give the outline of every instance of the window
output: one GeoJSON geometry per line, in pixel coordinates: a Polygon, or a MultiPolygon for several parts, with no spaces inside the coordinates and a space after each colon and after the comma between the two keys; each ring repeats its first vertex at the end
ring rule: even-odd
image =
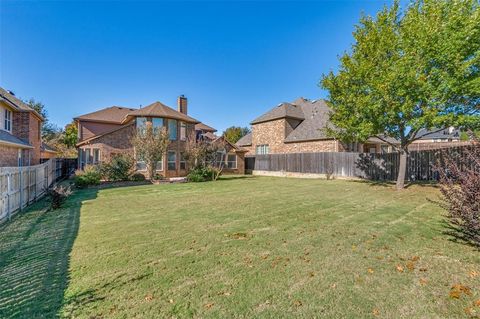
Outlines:
{"type": "Polygon", "coordinates": [[[184,122],[180,122],[180,140],[185,141],[186,139],[186,123],[184,122]]]}
{"type": "Polygon", "coordinates": [[[152,120],[152,124],[153,128],[155,131],[160,130],[165,126],[165,120],[162,118],[153,118],[152,120]]]}
{"type": "Polygon", "coordinates": [[[168,123],[169,139],[172,140],[177,140],[177,121],[175,120],[170,119],[169,118],[168,123]]]}
{"type": "Polygon", "coordinates": [[[269,154],[269,145],[267,144],[263,144],[265,145],[257,145],[256,148],[256,154],[259,155],[269,154]]]}
{"type": "Polygon", "coordinates": [[[87,164],[91,164],[91,149],[85,149],[85,163],[87,164]]]}
{"type": "Polygon", "coordinates": [[[168,154],[168,159],[167,157],[168,163],[168,170],[176,170],[176,152],[172,151],[169,151],[168,154]]]}
{"type": "Polygon", "coordinates": [[[138,131],[142,134],[144,134],[146,129],[147,118],[143,117],[137,117],[136,120],[136,126],[138,131]]]}
{"type": "Polygon", "coordinates": [[[100,150],[95,148],[93,150],[93,164],[98,164],[100,160],[100,150]]]}
{"type": "Polygon", "coordinates": [[[4,129],[7,131],[11,131],[11,111],[6,109],[5,110],[4,116],[5,114],[4,123],[4,129]]]}
{"type": "Polygon", "coordinates": [[[186,170],[186,164],[185,155],[182,151],[180,154],[180,169],[182,170],[186,170]]]}
{"type": "Polygon", "coordinates": [[[164,171],[163,170],[163,156],[161,160],[157,162],[156,166],[156,170],[164,171]]]}
{"type": "Polygon", "coordinates": [[[237,167],[237,158],[236,154],[228,154],[227,161],[227,168],[232,169],[236,169],[237,167]]]}

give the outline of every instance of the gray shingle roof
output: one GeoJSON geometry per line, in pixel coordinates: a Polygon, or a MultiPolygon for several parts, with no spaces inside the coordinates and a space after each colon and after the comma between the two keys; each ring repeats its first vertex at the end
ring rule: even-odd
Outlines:
{"type": "Polygon", "coordinates": [[[111,106],[113,107],[108,107],[97,111],[75,117],[74,120],[81,120],[105,122],[117,123],[120,124],[125,118],[129,113],[134,111],[137,109],[117,106],[111,106]]]}
{"type": "Polygon", "coordinates": [[[297,106],[297,108],[301,109],[304,115],[304,120],[286,137],[285,142],[293,142],[313,140],[324,139],[329,139],[330,137],[326,135],[325,129],[329,124],[332,129],[333,127],[330,123],[330,109],[324,100],[309,100],[301,98],[292,103],[297,106]]]}
{"type": "Polygon", "coordinates": [[[304,119],[304,115],[301,108],[296,105],[287,102],[283,102],[266,113],[257,118],[250,123],[252,124],[256,124],[283,118],[292,118],[302,120],[304,119]]]}
{"type": "Polygon", "coordinates": [[[128,113],[126,117],[122,123],[126,123],[132,118],[136,116],[141,116],[150,117],[148,116],[157,117],[161,117],[175,119],[187,122],[197,124],[201,122],[189,116],[175,110],[157,101],[143,108],[134,110],[134,111],[128,113]]]}
{"type": "Polygon", "coordinates": [[[10,144],[14,144],[19,146],[23,146],[27,148],[32,148],[32,146],[28,143],[14,136],[8,132],[3,130],[0,130],[0,143],[4,142],[5,143],[10,144]]]}
{"type": "Polygon", "coordinates": [[[444,129],[438,132],[434,132],[438,130],[439,129],[434,129],[430,130],[422,129],[415,135],[417,136],[423,136],[419,139],[459,139],[460,137],[460,130],[454,128],[450,130],[448,129],[450,128],[444,128],[444,129]]]}
{"type": "Polygon", "coordinates": [[[238,146],[248,146],[252,145],[252,133],[250,132],[237,141],[237,143],[234,143],[238,146]]]}
{"type": "Polygon", "coordinates": [[[25,103],[14,95],[9,92],[6,90],[0,87],[0,97],[6,100],[12,104],[16,107],[18,111],[28,112],[32,112],[36,114],[39,118],[43,120],[43,118],[40,114],[25,103]]]}

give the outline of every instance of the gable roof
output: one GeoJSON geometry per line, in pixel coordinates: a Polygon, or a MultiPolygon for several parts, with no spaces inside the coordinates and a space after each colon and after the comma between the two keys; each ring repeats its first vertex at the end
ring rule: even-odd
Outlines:
{"type": "Polygon", "coordinates": [[[452,127],[453,128],[445,128],[439,131],[436,129],[429,130],[425,129],[420,129],[416,135],[417,136],[421,136],[419,140],[430,139],[459,139],[460,137],[460,130],[452,127]]]}
{"type": "Polygon", "coordinates": [[[218,131],[214,128],[207,125],[203,123],[199,123],[195,125],[195,130],[200,130],[208,132],[216,132],[218,131]]]}
{"type": "Polygon", "coordinates": [[[100,122],[105,122],[112,123],[121,124],[122,122],[129,113],[137,109],[117,106],[112,106],[110,107],[104,108],[100,110],[75,117],[74,120],[82,120],[100,122]]]}
{"type": "Polygon", "coordinates": [[[334,128],[330,122],[330,109],[324,100],[309,100],[301,98],[293,102],[298,107],[302,109],[304,116],[304,120],[285,138],[285,142],[293,142],[326,139],[332,138],[326,134],[325,130],[330,124],[330,128],[334,128]]]}
{"type": "Polygon", "coordinates": [[[57,152],[59,151],[53,147],[49,145],[44,142],[42,142],[40,148],[42,152],[58,153],[57,152]]]}
{"type": "Polygon", "coordinates": [[[31,112],[33,113],[39,118],[43,121],[44,120],[43,116],[24,102],[8,91],[0,87],[0,97],[5,100],[13,107],[18,111],[23,112],[31,112]]]}
{"type": "Polygon", "coordinates": [[[30,144],[4,130],[0,130],[0,144],[5,144],[14,146],[22,148],[33,148],[30,144]]]}
{"type": "Polygon", "coordinates": [[[140,116],[147,117],[161,117],[175,119],[180,120],[186,122],[197,124],[201,122],[197,120],[173,109],[157,101],[145,107],[140,109],[136,109],[128,113],[122,122],[125,123],[129,121],[134,117],[140,116]]]}
{"type": "Polygon", "coordinates": [[[76,144],[76,147],[78,147],[85,144],[89,144],[90,142],[102,137],[118,131],[123,129],[129,126],[133,126],[133,122],[131,122],[124,125],[116,127],[110,130],[100,134],[92,136],[86,139],[81,141],[76,144]]]}
{"type": "Polygon", "coordinates": [[[252,145],[252,133],[250,132],[241,138],[235,143],[236,145],[241,147],[242,146],[248,146],[252,145]]]}
{"type": "Polygon", "coordinates": [[[258,124],[264,122],[275,120],[283,118],[291,118],[301,120],[305,120],[304,114],[301,108],[294,104],[283,102],[278,105],[259,117],[252,121],[251,124],[258,124]]]}

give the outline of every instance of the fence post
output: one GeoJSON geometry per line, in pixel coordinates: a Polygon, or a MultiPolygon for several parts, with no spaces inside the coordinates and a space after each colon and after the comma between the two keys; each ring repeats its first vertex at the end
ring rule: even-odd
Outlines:
{"type": "Polygon", "coordinates": [[[23,171],[21,165],[19,168],[19,210],[22,211],[23,207],[23,171]]]}
{"type": "Polygon", "coordinates": [[[8,173],[7,176],[7,220],[10,220],[11,216],[10,205],[10,197],[11,179],[11,173],[8,173]]]}

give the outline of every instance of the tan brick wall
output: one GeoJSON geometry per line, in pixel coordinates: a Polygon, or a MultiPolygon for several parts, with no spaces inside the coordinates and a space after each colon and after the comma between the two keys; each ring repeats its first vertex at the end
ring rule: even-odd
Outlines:
{"type": "Polygon", "coordinates": [[[32,145],[34,149],[30,151],[31,157],[31,165],[35,165],[40,163],[41,153],[40,155],[41,139],[41,122],[33,113],[29,112],[13,112],[12,131],[12,135],[13,135],[23,140],[32,145]]]}
{"type": "Polygon", "coordinates": [[[14,167],[18,166],[18,148],[8,146],[4,145],[0,145],[0,167],[14,167]]]}
{"type": "Polygon", "coordinates": [[[317,152],[329,152],[344,151],[342,144],[334,140],[321,140],[300,142],[288,143],[283,142],[285,138],[299,122],[292,120],[281,119],[257,124],[252,126],[252,147],[242,147],[249,150],[248,155],[255,155],[255,150],[257,145],[269,144],[269,151],[271,154],[284,153],[317,152]]]}

